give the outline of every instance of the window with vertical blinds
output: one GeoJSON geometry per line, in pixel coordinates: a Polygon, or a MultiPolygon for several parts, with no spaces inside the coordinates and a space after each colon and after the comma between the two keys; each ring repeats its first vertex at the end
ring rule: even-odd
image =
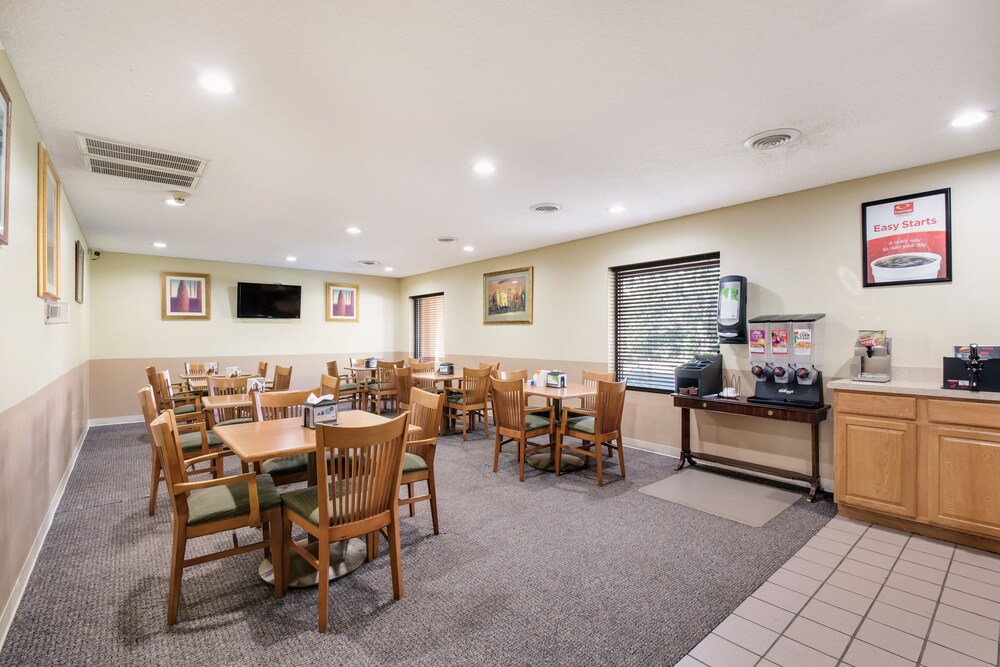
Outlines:
{"type": "Polygon", "coordinates": [[[617,378],[627,378],[629,389],[663,392],[673,392],[675,388],[674,369],[700,353],[719,353],[717,321],[718,294],[720,274],[719,252],[701,255],[611,268],[613,316],[612,347],[611,354],[617,378]]]}
{"type": "Polygon", "coordinates": [[[410,297],[413,304],[413,314],[411,320],[411,334],[413,357],[420,359],[439,359],[444,358],[444,293],[436,293],[410,297]]]}

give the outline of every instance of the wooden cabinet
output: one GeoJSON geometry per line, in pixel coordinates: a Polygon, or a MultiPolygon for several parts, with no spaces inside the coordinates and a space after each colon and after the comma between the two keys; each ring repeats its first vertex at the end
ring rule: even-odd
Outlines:
{"type": "Polygon", "coordinates": [[[843,415],[836,421],[836,437],[837,441],[835,491],[837,501],[885,513],[912,518],[916,516],[916,468],[917,448],[916,425],[898,420],[843,415]]]}
{"type": "Polygon", "coordinates": [[[1000,402],[836,390],[834,405],[835,431],[835,499],[845,515],[1000,552],[1000,402]]]}

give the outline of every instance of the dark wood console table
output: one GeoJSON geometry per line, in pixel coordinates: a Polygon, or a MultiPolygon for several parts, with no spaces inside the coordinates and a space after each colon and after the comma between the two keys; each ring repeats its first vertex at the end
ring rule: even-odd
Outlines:
{"type": "Polygon", "coordinates": [[[681,455],[676,470],[681,470],[686,462],[696,466],[696,459],[808,482],[810,486],[807,501],[812,502],[821,490],[820,484],[818,456],[819,444],[819,423],[826,419],[830,406],[826,405],[816,408],[787,407],[775,404],[752,403],[742,399],[726,399],[715,397],[699,397],[673,394],[674,406],[681,408],[681,455]],[[690,422],[690,413],[692,409],[810,424],[811,431],[811,474],[777,468],[706,453],[695,453],[691,451],[690,422]]]}

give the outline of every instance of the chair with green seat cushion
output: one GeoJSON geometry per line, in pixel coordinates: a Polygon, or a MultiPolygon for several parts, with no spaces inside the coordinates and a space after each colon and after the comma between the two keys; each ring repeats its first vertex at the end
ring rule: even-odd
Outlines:
{"type": "MultiPolygon", "coordinates": [[[[337,400],[339,401],[350,397],[351,401],[352,409],[357,409],[357,405],[359,394],[367,389],[367,382],[359,383],[354,375],[342,374],[339,371],[339,363],[335,360],[327,361],[327,377],[340,379],[337,385],[337,400]]],[[[326,385],[333,386],[337,384],[324,376],[321,380],[321,385],[326,386],[326,385]]],[[[329,393],[324,390],[324,394],[329,393]]]]}
{"type": "Polygon", "coordinates": [[[163,468],[166,485],[173,509],[171,520],[173,540],[170,570],[167,621],[171,626],[177,622],[183,570],[190,566],[260,549],[267,555],[274,554],[275,597],[281,597],[286,589],[283,559],[278,558],[282,545],[280,498],[270,477],[249,473],[201,481],[189,481],[185,464],[214,459],[219,462],[224,453],[219,452],[184,460],[176,418],[171,410],[155,418],[150,425],[150,433],[163,468]],[[185,554],[188,539],[259,526],[264,536],[260,541],[189,558],[185,554]]]}
{"type": "Polygon", "coordinates": [[[601,380],[597,382],[597,392],[594,402],[595,409],[591,410],[580,408],[564,408],[556,442],[556,475],[561,473],[561,454],[564,449],[583,456],[585,467],[590,458],[594,458],[597,463],[598,486],[603,486],[603,471],[604,447],[608,448],[610,456],[617,451],[621,477],[625,479],[625,468],[623,454],[621,426],[627,381],[613,382],[601,380]],[[568,437],[580,439],[583,443],[577,447],[568,446],[564,440],[568,437]]]}
{"type": "Polygon", "coordinates": [[[284,493],[282,565],[286,568],[293,550],[318,571],[319,632],[326,632],[328,619],[329,575],[329,549],[331,542],[366,536],[368,545],[368,560],[377,557],[379,534],[384,534],[388,541],[394,599],[400,599],[403,594],[399,528],[399,487],[401,482],[405,435],[407,431],[408,413],[372,426],[350,427],[320,424],[316,428],[316,448],[313,454],[321,469],[316,485],[284,493]],[[302,545],[292,539],[292,523],[315,539],[315,545],[302,545]]]}
{"type": "MultiPolygon", "coordinates": [[[[164,481],[162,464],[155,448],[150,425],[158,414],[153,389],[149,384],[138,390],[137,394],[150,445],[151,469],[149,506],[148,511],[150,516],[155,514],[160,480],[164,481]]],[[[205,422],[184,422],[177,427],[181,444],[182,456],[185,460],[205,455],[222,449],[222,443],[214,433],[205,430],[205,422]]],[[[216,477],[221,476],[221,467],[216,460],[210,467],[190,471],[188,474],[212,473],[216,477]]]]}
{"type": "Polygon", "coordinates": [[[434,464],[437,441],[445,398],[443,394],[433,393],[413,386],[410,391],[410,399],[409,412],[411,425],[418,427],[420,431],[408,436],[403,462],[403,471],[401,483],[407,490],[406,498],[400,500],[400,504],[409,506],[409,513],[411,517],[415,515],[415,504],[425,500],[429,501],[434,535],[439,533],[439,526],[434,464]],[[415,485],[425,481],[427,488],[427,494],[415,496],[415,485]]]}
{"type": "Polygon", "coordinates": [[[461,387],[454,389],[448,388],[444,408],[445,418],[462,424],[463,440],[466,440],[468,430],[475,428],[475,419],[477,414],[481,416],[486,437],[489,437],[489,427],[486,398],[489,388],[491,368],[463,368],[461,387]]]}
{"type": "Polygon", "coordinates": [[[250,423],[254,420],[250,417],[243,417],[239,418],[235,418],[215,422],[214,427],[237,424],[250,423]]]}
{"type": "Polygon", "coordinates": [[[203,417],[200,400],[201,396],[197,393],[181,391],[178,386],[171,383],[168,370],[156,371],[155,367],[146,367],[147,377],[152,377],[150,383],[153,388],[157,407],[159,412],[173,410],[179,421],[201,421],[203,417]]]}
{"type": "MultiPolygon", "coordinates": [[[[318,390],[304,390],[300,391],[276,391],[261,393],[253,392],[253,420],[258,422],[276,419],[288,419],[292,418],[302,420],[303,406],[310,394],[314,393],[318,390]]],[[[259,472],[270,474],[277,485],[281,486],[307,480],[308,459],[305,454],[297,455],[265,460],[260,466],[259,472]]]]}
{"type": "Polygon", "coordinates": [[[493,471],[498,472],[499,456],[503,446],[511,442],[516,442],[518,447],[519,479],[524,482],[524,466],[527,455],[536,451],[552,448],[554,415],[552,406],[533,408],[527,407],[524,392],[524,381],[519,378],[504,380],[491,378],[493,409],[496,433],[493,471]],[[530,438],[547,435],[549,440],[547,444],[530,443],[530,438]]]}
{"type": "Polygon", "coordinates": [[[349,399],[351,402],[351,408],[356,409],[359,395],[357,383],[347,383],[343,381],[342,377],[338,375],[324,374],[321,378],[320,386],[319,390],[321,395],[333,395],[335,400],[339,405],[341,401],[349,399]],[[354,387],[346,391],[344,387],[354,387]]]}

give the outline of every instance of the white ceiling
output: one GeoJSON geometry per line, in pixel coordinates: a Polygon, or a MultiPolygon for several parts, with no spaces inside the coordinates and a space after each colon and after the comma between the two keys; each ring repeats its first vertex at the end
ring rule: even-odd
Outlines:
{"type": "Polygon", "coordinates": [[[404,276],[858,177],[1000,149],[1000,117],[961,132],[947,126],[948,119],[968,108],[1000,108],[1000,3],[995,0],[768,1],[564,0],[345,1],[173,0],[169,3],[128,0],[2,0],[0,34],[90,245],[103,250],[278,265],[294,254],[301,268],[383,275],[382,267],[362,268],[357,260],[375,259],[404,276]],[[168,187],[85,172],[75,131],[208,158],[206,174],[184,209],[163,205],[168,187]],[[800,141],[770,152],[751,152],[741,144],[758,131],[786,127],[802,130],[800,141]],[[229,73],[239,90],[231,96],[216,96],[199,88],[197,77],[210,69],[229,73]],[[472,163],[486,156],[499,166],[490,178],[472,173],[472,163]],[[558,202],[563,211],[543,216],[528,210],[537,202],[558,202]],[[459,244],[434,243],[437,235],[457,235],[459,244]],[[356,238],[343,232],[351,224],[364,229],[356,238]],[[617,216],[606,209],[617,202],[628,209],[617,216]],[[167,250],[152,249],[155,240],[169,243],[167,250]]]}

